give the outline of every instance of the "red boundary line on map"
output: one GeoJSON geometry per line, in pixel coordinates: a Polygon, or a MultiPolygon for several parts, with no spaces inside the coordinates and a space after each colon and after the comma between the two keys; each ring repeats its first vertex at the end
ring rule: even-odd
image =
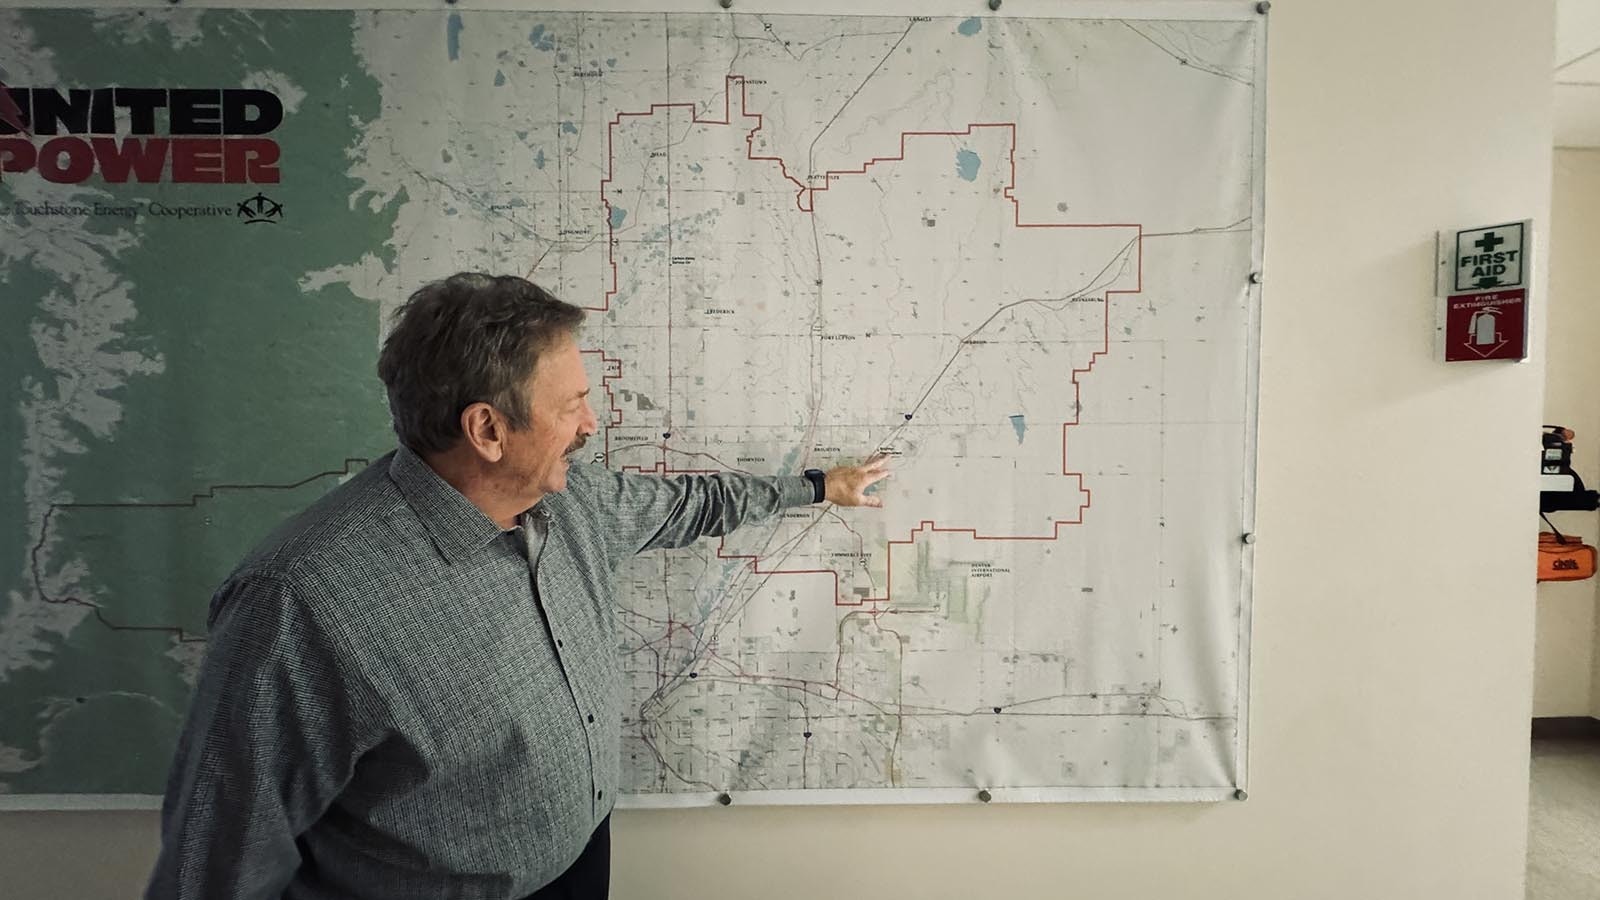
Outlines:
{"type": "MultiPolygon", "coordinates": [[[[612,137],[624,119],[649,117],[664,109],[689,109],[694,125],[732,125],[731,106],[732,85],[737,82],[740,90],[742,118],[757,120],[745,139],[749,160],[776,163],[785,178],[797,187],[795,205],[801,213],[813,214],[816,194],[831,189],[840,177],[865,174],[875,164],[905,160],[907,138],[967,136],[979,129],[1005,129],[1009,131],[1011,177],[1002,194],[1013,204],[1014,227],[1077,229],[1123,228],[1135,230],[1136,286],[1130,290],[1106,290],[1101,348],[1093,352],[1085,366],[1071,370],[1076,412],[1073,419],[1062,424],[1062,475],[1075,477],[1085,499],[1072,520],[1056,520],[1049,535],[983,535],[974,528],[939,527],[933,520],[924,520],[903,540],[888,540],[886,555],[887,580],[883,596],[847,601],[839,596],[839,573],[832,569],[760,569],[760,556],[723,553],[725,538],[717,547],[717,558],[748,560],[755,575],[819,575],[833,578],[835,606],[852,607],[888,602],[892,596],[893,548],[912,545],[920,532],[965,534],[982,541],[1058,541],[1062,526],[1082,524],[1084,512],[1092,506],[1092,493],[1083,483],[1083,474],[1067,469],[1067,431],[1081,419],[1081,376],[1091,371],[1096,361],[1109,352],[1109,309],[1113,296],[1142,292],[1142,224],[1132,223],[1068,223],[1022,222],[1016,191],[1016,122],[974,123],[959,131],[907,131],[900,134],[899,155],[871,158],[855,169],[829,170],[820,176],[823,185],[811,188],[790,174],[782,157],[755,155],[754,140],[764,123],[763,113],[748,113],[748,88],[743,76],[731,75],[726,78],[722,119],[700,118],[695,103],[652,103],[648,112],[620,112],[608,123],[607,142],[608,167],[599,189],[606,214],[611,282],[597,311],[607,311],[618,288],[615,229],[611,222],[611,204],[605,193],[614,176],[615,164],[612,137]]],[[[622,361],[599,351],[583,351],[601,357],[602,380],[613,427],[622,425],[622,411],[616,407],[609,381],[622,377],[622,361]]],[[[664,453],[663,460],[652,469],[628,466],[624,470],[652,474],[707,474],[716,470],[668,468],[664,453]]],[[[609,463],[611,443],[607,432],[604,452],[609,463]]]]}

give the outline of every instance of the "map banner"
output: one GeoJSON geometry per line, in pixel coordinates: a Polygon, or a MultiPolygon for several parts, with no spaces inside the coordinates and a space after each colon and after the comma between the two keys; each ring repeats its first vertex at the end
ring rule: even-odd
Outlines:
{"type": "Polygon", "coordinates": [[[592,460],[619,470],[667,475],[722,470],[784,475],[890,453],[883,510],[804,507],[687,549],[638,557],[618,572],[619,661],[625,685],[622,805],[1228,799],[1245,787],[1266,21],[1249,3],[1155,4],[1163,19],[1132,2],[1114,18],[400,9],[45,9],[0,11],[0,321],[8,342],[0,367],[10,408],[0,420],[0,807],[149,806],[158,799],[204,647],[208,597],[228,571],[270,528],[393,447],[376,359],[388,314],[422,283],[465,269],[524,275],[590,312],[581,340],[601,423],[592,460]]]}

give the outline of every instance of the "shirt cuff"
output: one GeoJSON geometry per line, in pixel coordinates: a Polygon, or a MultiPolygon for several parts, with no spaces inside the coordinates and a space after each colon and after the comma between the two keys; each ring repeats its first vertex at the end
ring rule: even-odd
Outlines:
{"type": "Polygon", "coordinates": [[[802,476],[779,476],[774,478],[780,493],[782,504],[785,508],[799,506],[808,506],[813,504],[814,489],[811,481],[802,476]]]}

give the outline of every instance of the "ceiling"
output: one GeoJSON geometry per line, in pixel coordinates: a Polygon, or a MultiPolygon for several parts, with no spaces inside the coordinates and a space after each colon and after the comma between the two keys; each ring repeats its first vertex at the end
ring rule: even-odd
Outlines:
{"type": "Polygon", "coordinates": [[[1600,0],[1557,0],[1556,53],[1554,77],[1555,87],[1554,144],[1559,147],[1600,147],[1600,0]]]}

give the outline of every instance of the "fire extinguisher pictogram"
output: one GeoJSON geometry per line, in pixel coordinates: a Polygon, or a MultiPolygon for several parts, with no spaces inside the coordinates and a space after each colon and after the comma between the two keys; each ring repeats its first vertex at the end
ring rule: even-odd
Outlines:
{"type": "Polygon", "coordinates": [[[1472,344],[1479,346],[1492,346],[1499,343],[1502,339],[1498,327],[1498,317],[1500,310],[1495,307],[1487,307],[1473,313],[1469,326],[1469,332],[1472,344]]]}

